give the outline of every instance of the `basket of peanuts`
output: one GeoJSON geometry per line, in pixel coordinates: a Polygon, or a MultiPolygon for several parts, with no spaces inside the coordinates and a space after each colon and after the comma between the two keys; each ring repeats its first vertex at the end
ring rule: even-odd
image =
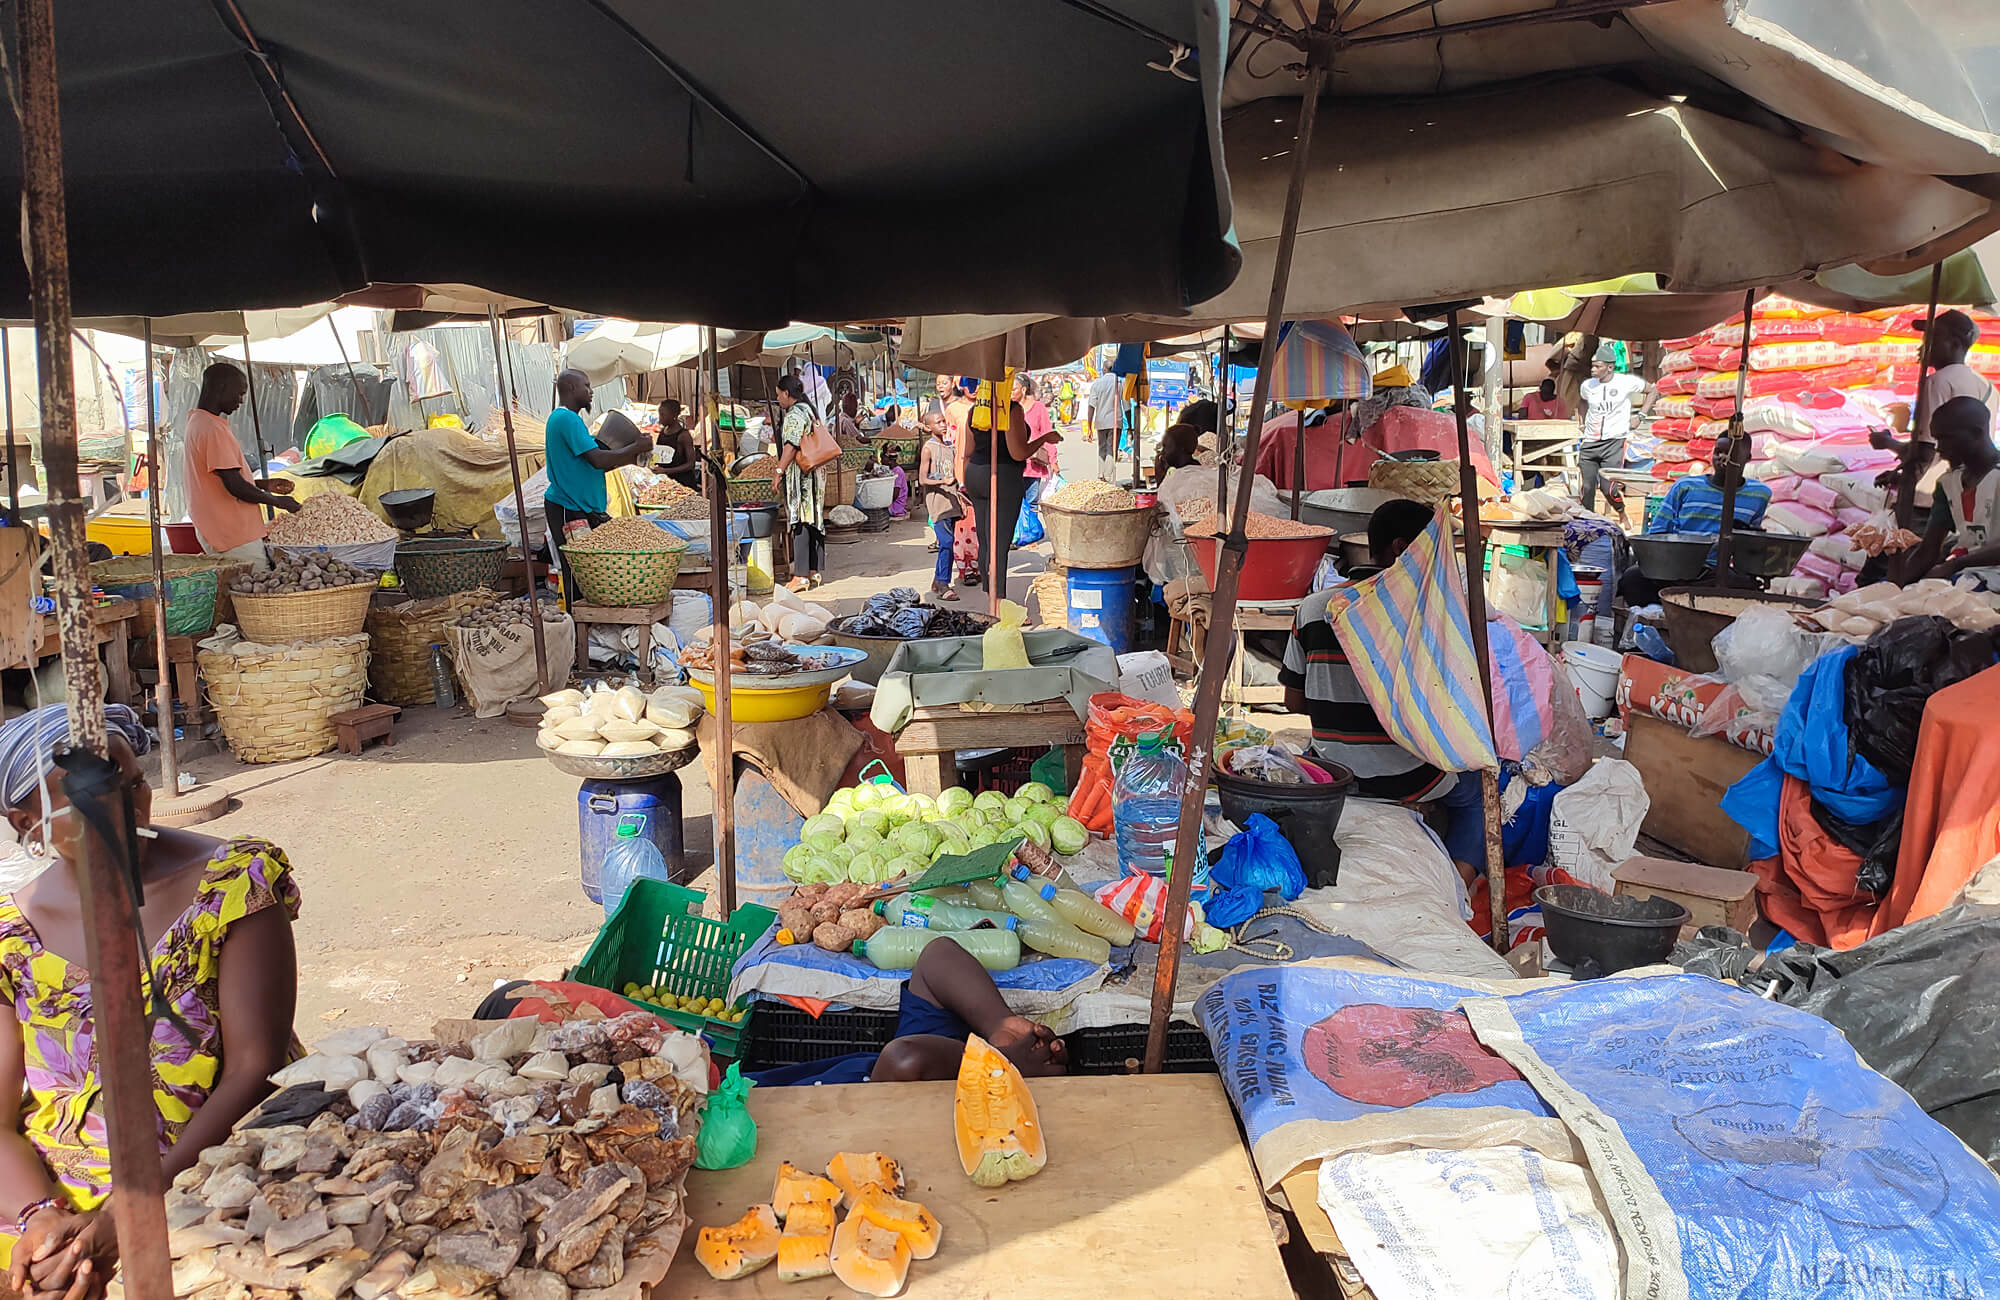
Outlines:
{"type": "MultiPolygon", "coordinates": [[[[1247,546],[1240,576],[1238,598],[1247,602],[1295,600],[1310,594],[1316,569],[1334,536],[1333,529],[1251,510],[1244,528],[1247,546]]],[[[1228,533],[1230,520],[1211,511],[1197,518],[1184,533],[1212,590],[1215,583],[1222,537],[1228,533]]]]}

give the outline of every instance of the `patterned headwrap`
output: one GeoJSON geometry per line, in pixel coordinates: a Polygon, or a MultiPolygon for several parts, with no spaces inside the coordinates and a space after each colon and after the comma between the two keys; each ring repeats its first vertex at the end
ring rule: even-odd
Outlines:
{"type": "MultiPolygon", "coordinates": [[[[8,808],[21,807],[53,768],[56,750],[66,745],[71,735],[66,705],[53,704],[27,712],[0,725],[0,801],[8,808]]],[[[151,737],[131,708],[114,703],[104,707],[108,731],[126,741],[136,755],[145,753],[151,746],[151,737]]]]}

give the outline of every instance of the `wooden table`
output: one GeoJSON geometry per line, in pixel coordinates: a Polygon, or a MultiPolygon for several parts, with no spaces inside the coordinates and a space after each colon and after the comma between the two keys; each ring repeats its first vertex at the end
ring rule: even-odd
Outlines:
{"type": "MultiPolygon", "coordinates": [[[[1247,680],[1248,652],[1244,642],[1245,632],[1268,631],[1292,632],[1301,600],[1238,603],[1235,613],[1235,648],[1224,689],[1225,700],[1238,705],[1283,704],[1284,688],[1277,685],[1251,686],[1247,680]]],[[[1189,659],[1198,666],[1207,628],[1207,606],[1198,606],[1188,624],[1191,640],[1189,659]]],[[[1177,652],[1178,635],[1170,631],[1169,654],[1177,652]]]]}
{"type": "Polygon", "coordinates": [[[934,795],[959,784],[954,754],[958,749],[1064,746],[1066,777],[1072,790],[1080,776],[1085,749],[1084,725],[1065,701],[1057,700],[1026,706],[1019,712],[969,711],[959,704],[917,707],[905,727],[895,735],[895,749],[903,757],[909,791],[934,795]]]}
{"type": "Polygon", "coordinates": [[[1527,629],[1536,633],[1551,653],[1559,659],[1562,653],[1563,625],[1554,616],[1560,598],[1558,594],[1558,566],[1553,552],[1561,550],[1564,544],[1564,530],[1561,523],[1531,522],[1495,522],[1481,520],[1483,535],[1488,547],[1513,545],[1542,551],[1541,560],[1546,570],[1545,627],[1527,629]]]}
{"type": "Polygon", "coordinates": [[[698,1227],[733,1223],[750,1204],[768,1202],[780,1160],[818,1171],[839,1151],[882,1151],[902,1161],[910,1197],[927,1205],[942,1224],[941,1246],[932,1260],[912,1262],[903,1297],[960,1300],[1110,1300],[1122,1297],[1228,1296],[1231,1300],[1290,1300],[1293,1295],[1230,1104],[1214,1075],[1058,1077],[1030,1081],[1051,1153],[1046,1168],[1029,1180],[997,1189],[979,1189],[963,1174],[952,1138],[951,1082],[757,1089],[749,1102],[759,1127],[756,1158],[735,1171],[689,1171],[685,1204],[692,1219],[662,1293],[678,1300],[826,1300],[853,1295],[832,1276],[809,1283],[781,1283],[774,1265],[738,1281],[714,1282],[692,1256],[698,1227]]]}
{"type": "Polygon", "coordinates": [[[1362,1278],[1325,1212],[1317,1202],[1318,1161],[1296,1171],[1281,1181],[1280,1185],[1308,1246],[1324,1260],[1341,1295],[1349,1300],[1372,1300],[1374,1294],[1362,1278]]]}
{"type": "Polygon", "coordinates": [[[655,623],[667,621],[673,602],[669,599],[644,606],[610,607],[578,602],[572,606],[570,612],[575,624],[577,669],[581,672],[589,671],[588,642],[589,625],[596,624],[635,626],[640,628],[639,675],[642,682],[650,686],[654,679],[652,660],[653,637],[652,628],[655,623]]]}
{"type": "Polygon", "coordinates": [[[1517,492],[1526,489],[1530,475],[1542,477],[1549,485],[1570,493],[1572,481],[1579,482],[1577,452],[1582,436],[1581,426],[1574,420],[1536,420],[1510,419],[1503,421],[1503,428],[1513,434],[1513,472],[1517,492]]]}
{"type": "MultiPolygon", "coordinates": [[[[105,665],[105,697],[107,702],[131,705],[137,701],[137,689],[131,666],[129,643],[133,637],[146,635],[152,630],[153,604],[150,598],[140,601],[116,597],[90,606],[89,619],[95,643],[103,648],[105,665]]],[[[55,618],[44,619],[44,634],[37,652],[37,658],[47,658],[59,654],[61,648],[55,618]]]]}

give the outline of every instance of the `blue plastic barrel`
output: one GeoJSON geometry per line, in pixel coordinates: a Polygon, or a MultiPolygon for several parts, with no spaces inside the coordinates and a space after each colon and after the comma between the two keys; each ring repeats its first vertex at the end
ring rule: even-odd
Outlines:
{"type": "Polygon", "coordinates": [[[1067,621],[1070,628],[1081,635],[1106,645],[1120,654],[1131,650],[1134,604],[1134,585],[1138,571],[1137,565],[1114,569],[1070,569],[1067,574],[1067,621]]]}
{"type": "Polygon", "coordinates": [[[649,839],[658,848],[675,882],[684,882],[681,784],[674,772],[637,780],[590,779],[583,782],[579,791],[580,880],[584,894],[594,903],[602,903],[600,884],[604,860],[616,838],[620,825],[637,825],[641,837],[649,839]]]}

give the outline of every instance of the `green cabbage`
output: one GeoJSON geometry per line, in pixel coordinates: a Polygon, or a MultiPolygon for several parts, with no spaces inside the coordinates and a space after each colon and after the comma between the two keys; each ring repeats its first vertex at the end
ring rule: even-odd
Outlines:
{"type": "Polygon", "coordinates": [[[1054,797],[1053,792],[1046,784],[1036,781],[1030,781],[1022,786],[1016,793],[1016,797],[1036,803],[1047,803],[1054,797]]]}
{"type": "Polygon", "coordinates": [[[1081,852],[1089,841],[1089,832],[1080,821],[1065,815],[1057,819],[1049,828],[1051,844],[1055,852],[1067,856],[1081,852]]]}
{"type": "Polygon", "coordinates": [[[831,833],[837,838],[843,835],[845,830],[844,820],[837,816],[824,813],[807,818],[801,831],[801,840],[807,840],[816,833],[823,832],[831,833]]]}
{"type": "Polygon", "coordinates": [[[942,792],[936,799],[936,807],[940,814],[947,817],[956,818],[966,810],[974,806],[974,796],[971,792],[961,787],[953,787],[942,792]]]}

